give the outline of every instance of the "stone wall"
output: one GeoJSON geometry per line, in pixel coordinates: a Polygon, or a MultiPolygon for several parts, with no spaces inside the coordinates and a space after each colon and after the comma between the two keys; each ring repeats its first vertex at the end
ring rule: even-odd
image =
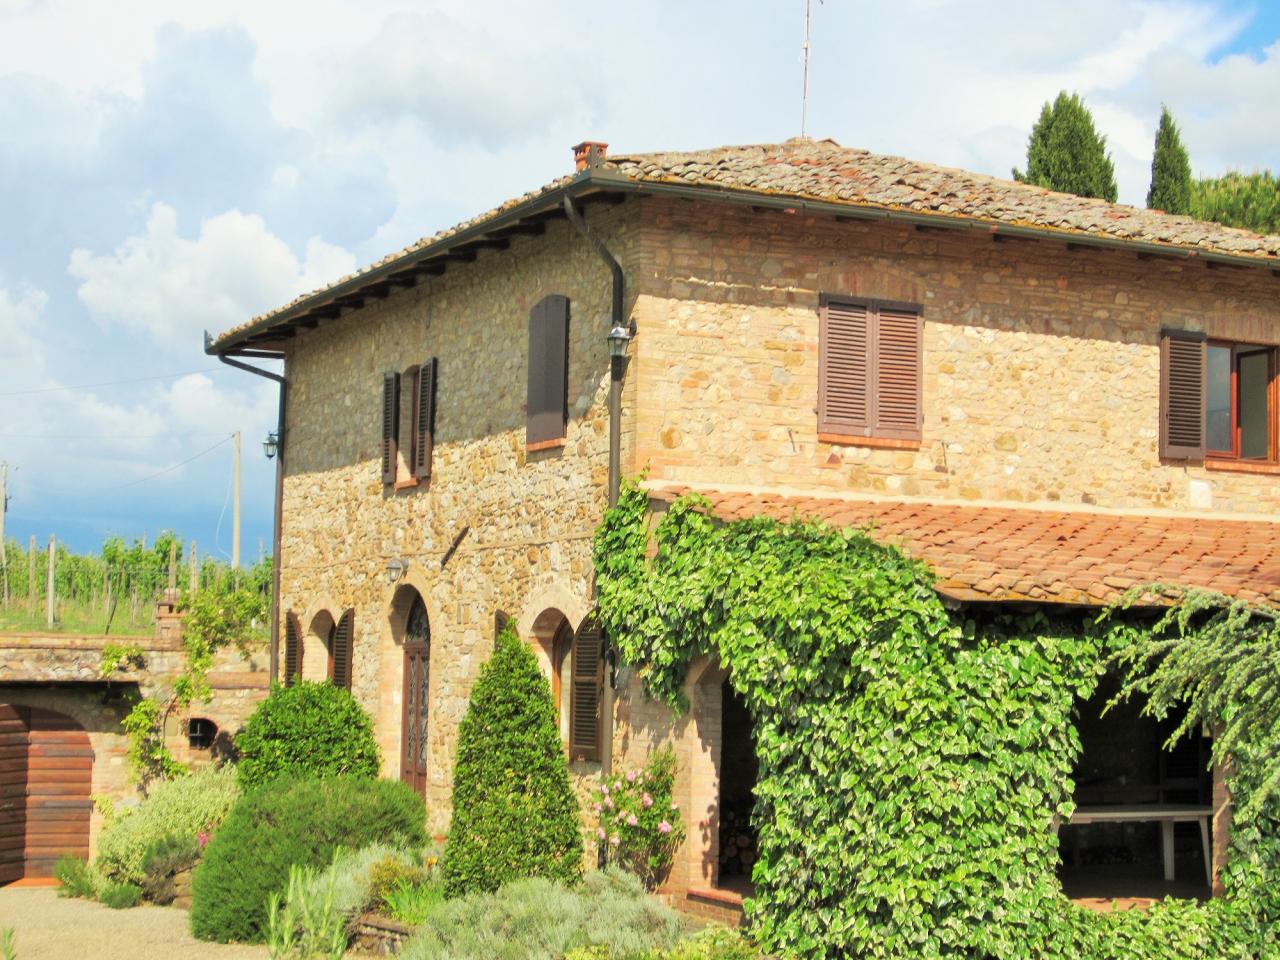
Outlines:
{"type": "Polygon", "coordinates": [[[1069,250],[1062,241],[1011,241],[876,222],[848,222],[719,204],[653,200],[642,206],[644,247],[655,268],[641,275],[632,373],[642,401],[636,415],[636,463],[649,466],[651,479],[864,493],[956,501],[1273,514],[1280,509],[1280,477],[1210,471],[1200,464],[1162,463],[1158,458],[1159,330],[1163,326],[1201,330],[1226,339],[1280,343],[1278,285],[1268,270],[1210,269],[1195,260],[1140,259],[1132,253],[1094,249],[1069,250]],[[923,441],[915,451],[832,445],[817,440],[818,294],[827,292],[922,303],[924,323],[923,441]]]}
{"type": "MultiPolygon", "coordinates": [[[[281,557],[282,608],[299,616],[304,638],[303,675],[324,676],[323,626],[349,608],[355,611],[352,693],[374,715],[386,775],[399,776],[401,742],[404,620],[415,591],[425,600],[431,627],[428,810],[435,833],[447,828],[454,742],[472,682],[493,647],[495,612],[505,611],[531,639],[534,621],[547,609],[559,610],[575,629],[591,607],[590,539],[605,507],[608,446],[608,385],[609,271],[581,237],[565,222],[551,222],[542,236],[513,240],[508,250],[482,252],[477,259],[297,337],[286,364],[290,383],[281,557]],[[433,468],[430,482],[383,487],[379,465],[383,372],[405,370],[432,356],[439,358],[433,468]],[[569,423],[564,447],[527,453],[525,434],[529,310],[550,292],[570,297],[569,423]],[[407,560],[407,574],[393,587],[385,573],[389,559],[407,560]]],[[[590,207],[587,217],[624,259],[635,244],[632,205],[590,207]]]]}

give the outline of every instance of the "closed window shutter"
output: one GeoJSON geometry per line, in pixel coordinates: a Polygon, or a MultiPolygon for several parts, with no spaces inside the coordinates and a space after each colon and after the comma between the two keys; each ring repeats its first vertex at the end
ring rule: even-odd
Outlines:
{"type": "Polygon", "coordinates": [[[566,436],[568,405],[569,302],[565,296],[553,294],[545,297],[530,312],[526,442],[530,445],[560,440],[566,436]]]}
{"type": "Polygon", "coordinates": [[[284,681],[285,685],[290,685],[302,674],[303,655],[301,629],[295,613],[290,612],[286,615],[285,626],[285,658],[284,681]]]}
{"type": "Polygon", "coordinates": [[[572,658],[572,680],[570,694],[570,759],[597,761],[600,755],[600,726],[599,705],[602,682],[602,634],[595,617],[588,617],[579,628],[574,639],[572,658]]]}
{"type": "Polygon", "coordinates": [[[921,389],[922,322],[918,312],[882,306],[876,310],[874,333],[874,422],[873,436],[917,441],[921,436],[921,389]]]}
{"type": "Polygon", "coordinates": [[[381,465],[382,479],[384,483],[394,483],[397,475],[397,462],[399,427],[400,387],[400,373],[387,371],[384,375],[384,382],[382,412],[382,430],[381,465]]]}
{"type": "Polygon", "coordinates": [[[435,421],[435,397],[438,367],[436,358],[432,358],[420,365],[415,378],[413,457],[413,475],[419,479],[427,479],[431,476],[435,421]]]}
{"type": "Polygon", "coordinates": [[[1168,459],[1204,459],[1206,450],[1205,408],[1206,404],[1206,335],[1194,332],[1166,330],[1162,332],[1161,344],[1160,399],[1160,457],[1168,459]]]}
{"type": "Polygon", "coordinates": [[[870,411],[870,365],[869,361],[870,313],[867,306],[830,301],[821,306],[820,321],[819,432],[852,435],[869,435],[871,426],[870,411]]]}
{"type": "Polygon", "coordinates": [[[354,611],[348,610],[342,616],[334,629],[331,651],[331,679],[334,685],[349,690],[352,677],[351,671],[354,624],[354,611]]]}

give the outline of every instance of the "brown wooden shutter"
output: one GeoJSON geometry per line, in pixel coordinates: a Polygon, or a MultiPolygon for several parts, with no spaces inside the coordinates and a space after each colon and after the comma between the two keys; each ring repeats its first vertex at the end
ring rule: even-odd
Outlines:
{"type": "Polygon", "coordinates": [[[435,422],[435,398],[438,362],[434,357],[420,365],[415,377],[413,456],[413,475],[419,479],[429,479],[431,475],[435,422]]]}
{"type": "Polygon", "coordinates": [[[350,690],[352,678],[352,651],[354,628],[354,610],[348,610],[342,616],[334,628],[331,646],[331,680],[335,686],[350,690]]]}
{"type": "Polygon", "coordinates": [[[563,439],[566,435],[568,412],[569,301],[565,296],[553,294],[538,302],[531,311],[529,326],[529,354],[526,441],[528,445],[543,444],[563,439]]]}
{"type": "Polygon", "coordinates": [[[382,483],[394,483],[397,475],[397,461],[399,430],[400,386],[400,374],[395,372],[386,372],[384,378],[382,413],[382,483]]]}
{"type": "Polygon", "coordinates": [[[292,611],[286,614],[285,625],[285,658],[284,681],[285,685],[289,685],[302,675],[303,657],[302,636],[298,618],[292,611]]]}
{"type": "Polygon", "coordinates": [[[589,616],[579,628],[574,639],[572,658],[572,677],[570,695],[570,759],[596,761],[600,755],[600,723],[599,706],[602,683],[602,632],[594,616],[589,616]]]}
{"type": "Polygon", "coordinates": [[[857,436],[870,435],[871,422],[869,345],[870,341],[870,311],[866,305],[824,299],[820,308],[819,433],[857,436]]]}
{"type": "Polygon", "coordinates": [[[1161,338],[1160,402],[1160,458],[1204,460],[1206,449],[1206,433],[1205,418],[1207,381],[1206,370],[1207,337],[1202,333],[1187,331],[1163,330],[1161,338]]]}
{"type": "Polygon", "coordinates": [[[918,311],[889,305],[881,305],[876,308],[873,330],[873,436],[911,440],[921,439],[922,345],[922,321],[918,311]]]}

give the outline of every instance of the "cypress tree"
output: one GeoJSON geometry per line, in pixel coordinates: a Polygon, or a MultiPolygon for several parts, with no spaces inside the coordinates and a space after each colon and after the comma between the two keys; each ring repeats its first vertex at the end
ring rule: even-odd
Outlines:
{"type": "Polygon", "coordinates": [[[579,807],[572,790],[549,684],[528,645],[507,625],[498,638],[496,649],[473,687],[468,709],[460,725],[454,777],[452,816],[442,866],[445,891],[449,897],[494,890],[520,878],[542,877],[572,884],[582,876],[583,848],[579,807]]]}
{"type": "Polygon", "coordinates": [[[1045,103],[1029,139],[1026,172],[1013,170],[1014,179],[1056,191],[1116,201],[1117,193],[1113,162],[1106,151],[1106,139],[1096,131],[1092,116],[1079,96],[1062,91],[1052,104],[1045,103]]]}
{"type": "Polygon", "coordinates": [[[1147,201],[1148,208],[1162,210],[1168,213],[1187,214],[1191,213],[1192,191],[1192,173],[1188,154],[1182,143],[1179,130],[1166,107],[1162,106],[1162,111],[1155,139],[1151,173],[1151,180],[1147,201]]]}

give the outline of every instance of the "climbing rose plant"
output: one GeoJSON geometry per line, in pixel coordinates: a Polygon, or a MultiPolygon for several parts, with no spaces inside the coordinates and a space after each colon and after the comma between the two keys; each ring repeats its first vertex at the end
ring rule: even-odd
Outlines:
{"type": "MultiPolygon", "coordinates": [[[[1280,917],[1275,886],[1280,821],[1274,803],[1236,821],[1225,897],[1203,905],[1170,899],[1143,911],[1089,914],[1064,899],[1056,874],[1058,855],[1052,820],[1072,812],[1070,776],[1081,745],[1071,718],[1074,700],[1091,695],[1107,657],[1151,635],[1151,619],[1121,611],[1102,624],[1088,614],[952,614],[941,604],[928,568],[859,531],[764,519],[717,523],[704,499],[691,495],[675,502],[650,534],[645,493],[629,484],[597,532],[594,548],[601,619],[624,661],[636,670],[648,694],[679,709],[689,662],[703,654],[718,657],[753,718],[759,765],[754,824],[760,838],[754,897],[744,905],[753,934],[768,951],[800,958],[1019,958],[1089,960],[1257,957],[1277,946],[1269,925],[1280,917]]],[[[1248,756],[1241,756],[1231,786],[1243,804],[1260,783],[1248,756]]]]}
{"type": "Polygon", "coordinates": [[[672,799],[676,768],[675,752],[668,748],[653,753],[643,768],[614,775],[603,782],[597,792],[593,806],[597,821],[597,838],[607,862],[622,866],[651,888],[660,880],[670,866],[675,851],[684,840],[685,830],[678,806],[672,799]]]}

